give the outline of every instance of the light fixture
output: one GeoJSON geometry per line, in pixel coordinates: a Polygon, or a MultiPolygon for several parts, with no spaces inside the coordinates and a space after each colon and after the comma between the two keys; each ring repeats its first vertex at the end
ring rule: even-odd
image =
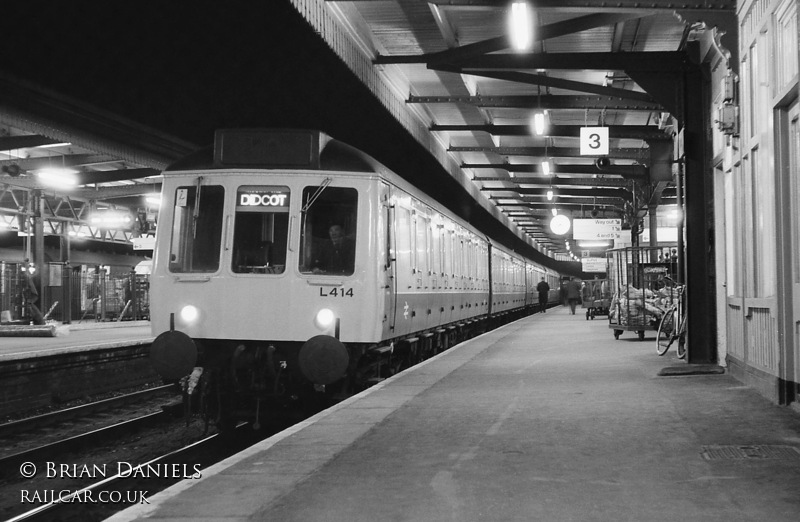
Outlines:
{"type": "Polygon", "coordinates": [[[132,226],[135,220],[130,212],[126,211],[120,211],[108,209],[96,212],[89,217],[90,224],[101,228],[108,228],[112,229],[117,228],[128,228],[132,226]]]}
{"type": "Polygon", "coordinates": [[[543,173],[547,176],[551,175],[551,168],[550,164],[548,160],[544,160],[541,164],[541,168],[543,173]]]}
{"type": "Polygon", "coordinates": [[[535,112],[533,118],[533,127],[535,134],[540,136],[544,134],[545,126],[545,114],[542,112],[535,112]]]}
{"type": "Polygon", "coordinates": [[[553,190],[552,189],[548,189],[546,194],[547,198],[548,201],[552,201],[554,196],[553,190]]]}
{"type": "Polygon", "coordinates": [[[594,241],[588,240],[586,241],[579,241],[577,246],[584,248],[607,248],[611,246],[609,241],[594,241]]]}
{"type": "Polygon", "coordinates": [[[48,168],[37,172],[37,176],[41,182],[48,186],[56,188],[71,188],[77,185],[77,178],[74,176],[79,172],[75,170],[63,168],[48,168]]]}
{"type": "Polygon", "coordinates": [[[571,223],[568,217],[560,214],[556,214],[550,221],[550,228],[552,232],[558,235],[563,235],[567,233],[571,227],[571,223]]]}
{"type": "Polygon", "coordinates": [[[512,48],[518,51],[528,51],[532,48],[533,40],[533,13],[531,8],[525,1],[515,1],[512,5],[508,21],[509,25],[509,30],[512,48]]]}
{"type": "Polygon", "coordinates": [[[155,206],[159,206],[161,203],[161,196],[157,194],[152,194],[154,195],[147,196],[145,200],[148,203],[155,206]]]}
{"type": "Polygon", "coordinates": [[[551,208],[552,215],[554,216],[558,215],[558,213],[557,209],[553,208],[552,210],[551,208]]]}

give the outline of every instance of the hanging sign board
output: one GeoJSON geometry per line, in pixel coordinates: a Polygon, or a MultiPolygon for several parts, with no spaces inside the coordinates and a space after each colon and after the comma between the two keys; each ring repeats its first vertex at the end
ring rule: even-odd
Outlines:
{"type": "Polygon", "coordinates": [[[607,267],[605,258],[594,258],[589,257],[581,259],[582,269],[583,272],[600,273],[606,272],[607,267]]]}
{"type": "Polygon", "coordinates": [[[132,238],[133,248],[135,250],[153,250],[155,245],[155,237],[152,236],[148,237],[142,237],[132,238]]]}
{"type": "Polygon", "coordinates": [[[609,155],[609,132],[608,127],[582,127],[580,130],[580,155],[609,155]]]}
{"type": "Polygon", "coordinates": [[[597,240],[620,239],[622,232],[622,224],[620,219],[573,219],[573,239],[578,240],[597,240]]]}

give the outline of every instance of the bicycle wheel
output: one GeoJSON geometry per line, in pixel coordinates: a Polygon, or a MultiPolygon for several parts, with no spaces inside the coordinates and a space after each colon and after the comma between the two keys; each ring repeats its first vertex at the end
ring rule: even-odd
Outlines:
{"type": "Polygon", "coordinates": [[[687,350],[686,349],[686,318],[684,317],[679,328],[679,331],[676,337],[678,338],[678,344],[676,348],[677,352],[678,359],[685,359],[687,350]]]}
{"type": "Polygon", "coordinates": [[[674,308],[667,311],[660,322],[657,334],[657,352],[659,356],[663,356],[667,351],[675,338],[673,334],[674,332],[674,320],[675,310],[674,308]]]}

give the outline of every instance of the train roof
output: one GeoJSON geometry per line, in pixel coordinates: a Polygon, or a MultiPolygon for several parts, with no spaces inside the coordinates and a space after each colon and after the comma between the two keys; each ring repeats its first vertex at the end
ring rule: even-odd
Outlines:
{"type": "Polygon", "coordinates": [[[300,129],[222,129],[216,131],[214,145],[199,150],[173,163],[164,170],[165,176],[171,172],[193,170],[215,170],[236,168],[251,169],[272,169],[317,170],[374,173],[385,173],[388,169],[366,153],[333,138],[321,131],[300,129]]]}

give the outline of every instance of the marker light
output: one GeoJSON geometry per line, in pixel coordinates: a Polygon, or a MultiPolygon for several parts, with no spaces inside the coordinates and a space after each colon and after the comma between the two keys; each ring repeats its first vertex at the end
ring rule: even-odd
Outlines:
{"type": "Polygon", "coordinates": [[[330,309],[324,308],[319,310],[315,318],[315,324],[320,330],[325,330],[333,326],[335,319],[335,315],[330,309]]]}
{"type": "Polygon", "coordinates": [[[181,319],[186,323],[192,323],[196,321],[199,316],[199,312],[198,308],[192,305],[186,305],[181,309],[180,314],[181,319]]]}

